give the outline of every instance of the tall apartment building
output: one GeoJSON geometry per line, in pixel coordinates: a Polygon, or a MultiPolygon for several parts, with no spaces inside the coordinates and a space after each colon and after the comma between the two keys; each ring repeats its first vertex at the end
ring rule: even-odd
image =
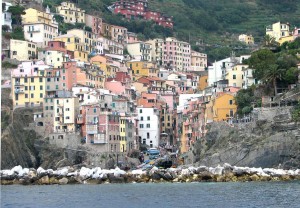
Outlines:
{"type": "Polygon", "coordinates": [[[45,65],[43,61],[34,62],[32,61],[26,61],[28,62],[23,62],[19,65],[17,69],[12,70],[11,75],[11,82],[12,92],[13,104],[14,108],[18,107],[31,106],[42,106],[44,97],[46,91],[45,86],[46,83],[45,70],[51,68],[47,65],[45,65]]]}
{"type": "Polygon", "coordinates": [[[36,10],[37,9],[30,8],[25,10],[26,14],[22,15],[22,21],[24,33],[25,40],[31,41],[32,42],[37,43],[38,47],[45,47],[47,46],[49,41],[51,41],[54,37],[58,36],[58,24],[50,13],[50,11],[45,12],[36,10]]]}
{"type": "Polygon", "coordinates": [[[76,7],[74,3],[68,2],[62,2],[60,6],[56,7],[56,12],[62,16],[64,17],[64,22],[69,23],[75,24],[76,23],[85,23],[85,10],[83,10],[79,8],[76,7]]]}

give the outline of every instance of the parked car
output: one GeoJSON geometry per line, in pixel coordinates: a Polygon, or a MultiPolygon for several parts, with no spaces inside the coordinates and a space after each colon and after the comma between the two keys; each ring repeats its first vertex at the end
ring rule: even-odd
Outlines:
{"type": "Polygon", "coordinates": [[[152,159],[156,159],[160,157],[160,151],[156,149],[150,149],[148,152],[149,157],[150,161],[152,159]]]}
{"type": "Polygon", "coordinates": [[[158,149],[154,148],[149,148],[146,153],[148,156],[150,152],[151,151],[160,151],[158,149]]]}

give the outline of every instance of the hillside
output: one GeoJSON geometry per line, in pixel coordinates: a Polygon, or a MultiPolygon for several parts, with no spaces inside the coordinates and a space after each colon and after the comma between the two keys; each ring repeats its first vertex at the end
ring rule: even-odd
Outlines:
{"type": "MultiPolygon", "coordinates": [[[[170,16],[173,16],[174,22],[174,31],[159,26],[155,26],[151,23],[139,20],[131,22],[126,21],[120,16],[112,14],[107,8],[115,0],[71,0],[76,3],[79,7],[85,9],[87,13],[101,16],[106,22],[117,25],[127,27],[129,31],[138,33],[140,39],[145,39],[169,36],[174,36],[182,40],[190,42],[194,50],[208,53],[209,60],[212,61],[228,56],[234,49],[237,55],[249,53],[252,49],[245,46],[237,41],[238,35],[242,33],[252,34],[255,38],[255,42],[260,44],[265,34],[265,27],[277,21],[290,22],[292,27],[299,26],[300,12],[300,0],[233,0],[229,1],[213,0],[209,1],[203,0],[149,0],[149,8],[153,10],[160,11],[170,16]]],[[[60,4],[64,0],[45,0],[43,4],[47,5],[55,11],[54,7],[60,4]]]]}

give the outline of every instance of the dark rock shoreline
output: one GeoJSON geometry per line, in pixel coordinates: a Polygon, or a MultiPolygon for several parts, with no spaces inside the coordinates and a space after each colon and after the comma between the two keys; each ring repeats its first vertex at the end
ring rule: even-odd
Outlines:
{"type": "Polygon", "coordinates": [[[258,168],[240,167],[232,166],[228,164],[224,164],[223,166],[211,167],[202,166],[196,167],[184,167],[164,169],[158,169],[156,166],[149,170],[136,170],[124,171],[117,168],[108,170],[97,167],[92,169],[83,167],[79,169],[70,166],[54,170],[51,169],[45,170],[41,167],[37,169],[31,168],[23,168],[20,166],[16,166],[9,170],[1,170],[0,175],[1,185],[8,185],[16,184],[23,185],[45,185],[58,184],[62,185],[69,184],[96,184],[119,183],[141,183],[178,182],[236,182],[259,181],[285,181],[300,180],[300,169],[292,170],[288,170],[268,168],[258,168]]]}

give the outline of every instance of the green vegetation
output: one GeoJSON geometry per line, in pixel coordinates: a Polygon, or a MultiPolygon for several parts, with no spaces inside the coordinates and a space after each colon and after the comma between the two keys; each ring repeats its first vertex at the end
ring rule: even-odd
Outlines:
{"type": "Polygon", "coordinates": [[[247,89],[243,89],[239,90],[235,98],[236,103],[238,107],[237,110],[238,115],[245,115],[250,113],[253,109],[253,107],[260,107],[261,105],[261,98],[254,95],[255,88],[254,86],[252,87],[247,89]]]}
{"type": "Polygon", "coordinates": [[[22,26],[22,19],[21,15],[27,14],[25,12],[25,8],[17,4],[18,5],[12,6],[10,6],[8,10],[8,12],[12,13],[11,14],[12,20],[12,25],[16,25],[16,27],[22,26]]]}
{"type": "Polygon", "coordinates": [[[296,69],[299,59],[296,55],[296,53],[300,52],[300,38],[298,38],[292,43],[285,43],[284,46],[278,48],[276,52],[274,52],[268,49],[262,49],[253,53],[249,59],[244,62],[250,66],[248,67],[255,69],[254,74],[254,78],[260,80],[263,84],[268,85],[272,84],[274,90],[274,94],[277,95],[277,89],[279,85],[283,88],[286,88],[288,84],[292,84],[296,82],[298,77],[299,70],[296,69]],[[288,49],[291,48],[291,50],[288,49]]]}
{"type": "Polygon", "coordinates": [[[293,121],[298,122],[300,122],[300,101],[299,101],[297,106],[296,106],[292,112],[292,117],[293,121]]]}
{"type": "Polygon", "coordinates": [[[2,64],[1,65],[2,69],[12,68],[16,68],[17,66],[17,65],[9,63],[10,62],[5,61],[0,63],[2,64]]]}
{"type": "MultiPolygon", "coordinates": [[[[270,40],[266,43],[265,30],[266,26],[279,21],[284,22],[289,22],[292,28],[299,25],[300,4],[300,0],[241,0],[223,1],[213,0],[209,1],[203,0],[158,0],[148,1],[150,9],[162,12],[169,16],[173,16],[174,24],[174,29],[171,30],[158,26],[153,22],[149,22],[139,19],[135,21],[129,21],[121,16],[113,14],[107,9],[115,0],[73,0],[78,6],[90,14],[100,16],[108,23],[127,27],[129,31],[137,33],[139,38],[143,40],[150,38],[159,37],[174,36],[181,40],[190,42],[194,50],[207,53],[210,61],[218,60],[229,56],[233,50],[238,55],[249,53],[253,48],[242,44],[237,41],[237,36],[242,33],[253,34],[256,43],[268,44],[269,47],[273,46],[274,41],[270,40]]],[[[56,6],[60,4],[64,0],[44,0],[44,6],[48,5],[50,9],[54,11],[56,6]]],[[[68,27],[63,27],[62,32],[68,27]]]]}

